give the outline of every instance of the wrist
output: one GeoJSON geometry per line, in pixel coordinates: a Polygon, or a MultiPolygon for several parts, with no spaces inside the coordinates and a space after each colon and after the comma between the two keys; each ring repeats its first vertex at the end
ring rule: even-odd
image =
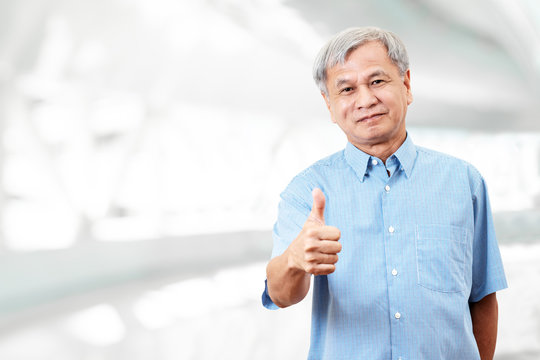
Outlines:
{"type": "Polygon", "coordinates": [[[292,249],[291,250],[290,248],[285,251],[284,256],[285,254],[285,263],[287,271],[288,272],[292,275],[302,274],[306,274],[306,272],[298,260],[298,258],[292,249]]]}

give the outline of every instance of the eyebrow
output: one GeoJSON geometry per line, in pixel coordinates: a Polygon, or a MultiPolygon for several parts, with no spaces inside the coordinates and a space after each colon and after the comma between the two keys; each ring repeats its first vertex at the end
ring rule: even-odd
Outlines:
{"type": "Polygon", "coordinates": [[[388,77],[389,76],[385,71],[381,70],[376,70],[367,77],[370,78],[371,78],[379,76],[384,76],[388,77]]]}
{"type": "MultiPolygon", "coordinates": [[[[388,77],[389,76],[385,71],[378,69],[368,75],[366,78],[370,79],[374,77],[380,76],[384,76],[388,77]]],[[[350,83],[352,81],[350,78],[344,77],[346,78],[338,78],[335,83],[336,88],[340,88],[343,85],[350,83]]]]}
{"type": "Polygon", "coordinates": [[[340,78],[339,80],[338,78],[335,84],[336,88],[340,88],[343,85],[350,83],[352,81],[348,78],[340,78]]]}

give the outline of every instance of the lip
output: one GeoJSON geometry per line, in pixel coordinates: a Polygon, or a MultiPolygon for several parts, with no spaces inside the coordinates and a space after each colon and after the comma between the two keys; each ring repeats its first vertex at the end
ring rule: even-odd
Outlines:
{"type": "Polygon", "coordinates": [[[375,114],[370,114],[365,116],[358,119],[357,122],[371,121],[379,119],[382,116],[386,114],[384,113],[373,113],[375,114]]]}

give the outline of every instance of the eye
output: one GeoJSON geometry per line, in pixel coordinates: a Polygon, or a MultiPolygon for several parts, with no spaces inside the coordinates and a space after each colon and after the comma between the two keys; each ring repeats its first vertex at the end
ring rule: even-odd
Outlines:
{"type": "Polygon", "coordinates": [[[377,80],[373,80],[371,83],[371,85],[380,85],[384,83],[384,80],[380,79],[375,79],[377,80]]]}
{"type": "Polygon", "coordinates": [[[342,89],[341,88],[340,93],[349,93],[354,90],[353,87],[346,87],[342,89]]]}

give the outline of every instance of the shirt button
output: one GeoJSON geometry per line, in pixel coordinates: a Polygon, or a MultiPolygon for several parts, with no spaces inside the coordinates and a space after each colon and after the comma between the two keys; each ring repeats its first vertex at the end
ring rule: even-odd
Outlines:
{"type": "Polygon", "coordinates": [[[394,268],[391,272],[393,276],[396,276],[398,273],[399,272],[395,269],[394,268]]]}
{"type": "Polygon", "coordinates": [[[401,315],[399,312],[396,312],[394,316],[396,319],[400,319],[401,315]]]}
{"type": "Polygon", "coordinates": [[[391,225],[388,229],[389,233],[394,233],[395,231],[394,227],[392,226],[391,225]]]}
{"type": "Polygon", "coordinates": [[[378,165],[378,161],[375,159],[372,160],[372,165],[374,166],[378,165]]]}
{"type": "Polygon", "coordinates": [[[390,186],[388,185],[385,186],[385,191],[388,192],[390,191],[390,186]]]}

